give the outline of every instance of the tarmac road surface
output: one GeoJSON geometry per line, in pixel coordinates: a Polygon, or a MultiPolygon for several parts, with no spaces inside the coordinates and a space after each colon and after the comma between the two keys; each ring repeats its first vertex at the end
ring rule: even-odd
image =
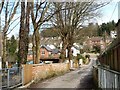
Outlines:
{"type": "Polygon", "coordinates": [[[61,76],[50,78],[52,79],[48,79],[39,83],[31,85],[29,89],[40,88],[77,88],[75,89],[84,88],[89,88],[87,89],[92,88],[94,88],[93,80],[92,71],[93,66],[92,68],[93,64],[94,65],[96,60],[91,60],[89,64],[87,65],[80,66],[82,67],[74,71],[72,71],[61,76]]]}

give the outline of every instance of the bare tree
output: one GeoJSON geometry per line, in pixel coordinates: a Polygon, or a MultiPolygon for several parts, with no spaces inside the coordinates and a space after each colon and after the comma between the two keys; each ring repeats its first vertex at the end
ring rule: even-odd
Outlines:
{"type": "Polygon", "coordinates": [[[18,51],[19,55],[18,53],[19,57],[19,62],[18,60],[19,66],[21,64],[25,64],[27,60],[28,49],[29,39],[29,30],[30,16],[29,18],[30,14],[30,1],[29,3],[28,1],[26,6],[24,1],[25,0],[21,1],[21,13],[20,24],[19,39],[19,53],[18,51]]]}
{"type": "Polygon", "coordinates": [[[4,0],[2,0],[2,2],[0,4],[0,12],[1,14],[4,4],[4,0]]]}
{"type": "Polygon", "coordinates": [[[5,67],[6,57],[6,39],[7,33],[9,29],[10,26],[9,26],[13,19],[15,14],[16,14],[17,8],[19,4],[19,2],[18,0],[16,4],[14,3],[12,8],[10,9],[8,8],[9,2],[10,1],[6,1],[6,2],[5,4],[5,0],[1,0],[4,2],[2,2],[2,6],[0,12],[1,13],[4,6],[5,8],[5,13],[4,11],[5,15],[5,22],[2,32],[3,30],[3,54],[2,58],[3,62],[3,67],[5,67]],[[8,12],[9,10],[9,14],[8,12]]]}
{"type": "Polygon", "coordinates": [[[35,2],[31,2],[31,16],[34,29],[33,38],[33,48],[34,50],[35,48],[35,54],[34,51],[33,49],[33,56],[34,55],[33,57],[35,65],[37,63],[39,63],[40,56],[40,52],[39,54],[40,50],[39,52],[40,46],[40,36],[39,31],[40,27],[43,23],[43,21],[46,11],[47,13],[48,7],[47,2],[39,2],[41,3],[38,2],[35,4],[35,2]],[[34,4],[37,5],[35,7],[36,9],[34,14],[34,4]],[[41,14],[39,19],[38,20],[38,15],[41,14]],[[42,7],[43,4],[45,4],[43,7],[43,9],[42,7]],[[39,11],[41,9],[42,9],[40,13],[40,11],[39,11]]]}
{"type": "Polygon", "coordinates": [[[54,11],[54,12],[50,9],[52,8],[51,4],[45,1],[44,2],[40,2],[37,0],[37,2],[31,2],[31,14],[32,22],[34,30],[33,35],[33,47],[34,51],[33,49],[33,55],[34,63],[39,63],[40,57],[40,35],[39,31],[41,27],[44,23],[49,21],[53,16],[54,15],[59,11],[57,10],[54,11]]]}
{"type": "Polygon", "coordinates": [[[55,3],[53,4],[55,8],[53,9],[55,10],[59,10],[63,8],[67,8],[64,10],[63,10],[55,15],[52,19],[52,22],[55,27],[59,29],[60,29],[59,32],[60,35],[62,40],[62,44],[63,48],[62,46],[61,56],[62,60],[61,62],[63,62],[65,59],[65,50],[68,49],[68,56],[70,61],[71,59],[72,54],[71,51],[71,46],[72,48],[74,41],[75,43],[76,33],[82,26],[84,22],[85,21],[91,18],[93,18],[97,16],[99,14],[95,11],[102,7],[106,5],[107,4],[108,4],[108,2],[106,3],[97,3],[96,0],[92,0],[91,2],[69,2],[59,3],[55,3]],[[73,8],[70,8],[71,7],[73,8]]]}

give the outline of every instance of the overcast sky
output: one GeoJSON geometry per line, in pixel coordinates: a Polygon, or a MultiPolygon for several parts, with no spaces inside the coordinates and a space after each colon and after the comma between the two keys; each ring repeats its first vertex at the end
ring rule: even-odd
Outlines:
{"type": "MultiPolygon", "coordinates": [[[[117,2],[120,1],[120,0],[114,0],[109,4],[107,5],[100,9],[100,10],[102,14],[101,18],[98,18],[94,19],[94,22],[98,23],[99,25],[105,22],[105,23],[113,20],[116,22],[118,21],[118,6],[117,2]],[[113,13],[113,11],[114,11],[114,12],[113,13]]],[[[18,36],[19,30],[19,25],[7,36],[10,37],[13,35],[18,36]]],[[[15,17],[16,18],[20,16],[20,14],[16,14],[15,17]]],[[[19,20],[18,18],[17,22],[14,23],[20,22],[19,21],[19,20]]],[[[12,29],[12,26],[11,27],[12,29]]]]}

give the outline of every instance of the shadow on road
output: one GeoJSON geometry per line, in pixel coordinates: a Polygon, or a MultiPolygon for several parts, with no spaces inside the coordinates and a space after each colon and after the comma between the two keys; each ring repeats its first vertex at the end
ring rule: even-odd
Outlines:
{"type": "Polygon", "coordinates": [[[93,80],[93,76],[91,75],[87,75],[82,79],[80,80],[80,84],[78,85],[78,89],[76,90],[79,90],[79,88],[90,89],[95,89],[93,80]]]}

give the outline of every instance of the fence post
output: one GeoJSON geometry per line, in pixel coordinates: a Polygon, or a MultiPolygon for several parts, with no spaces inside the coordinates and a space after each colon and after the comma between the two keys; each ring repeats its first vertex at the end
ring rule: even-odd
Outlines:
{"type": "Polygon", "coordinates": [[[102,67],[101,69],[101,88],[103,88],[103,86],[104,74],[102,67]]]}
{"type": "Polygon", "coordinates": [[[9,73],[10,75],[10,71],[11,70],[7,69],[8,72],[6,73],[8,74],[7,77],[7,87],[8,89],[10,85],[9,80],[10,82],[9,78],[10,79],[9,73]]]}
{"type": "Polygon", "coordinates": [[[2,76],[3,72],[2,74],[2,69],[0,69],[0,90],[2,90],[2,76]]]}
{"type": "Polygon", "coordinates": [[[115,75],[115,88],[119,87],[118,86],[118,82],[117,81],[118,79],[116,73],[115,75]]]}
{"type": "Polygon", "coordinates": [[[100,81],[101,83],[101,78],[100,77],[101,73],[100,72],[100,66],[98,69],[98,85],[99,89],[101,86],[100,81]]]}
{"type": "Polygon", "coordinates": [[[22,67],[22,86],[24,86],[24,67],[22,67]]]}
{"type": "Polygon", "coordinates": [[[103,83],[104,81],[104,88],[106,88],[106,82],[107,84],[106,79],[106,70],[104,70],[104,78],[103,83]]]}

